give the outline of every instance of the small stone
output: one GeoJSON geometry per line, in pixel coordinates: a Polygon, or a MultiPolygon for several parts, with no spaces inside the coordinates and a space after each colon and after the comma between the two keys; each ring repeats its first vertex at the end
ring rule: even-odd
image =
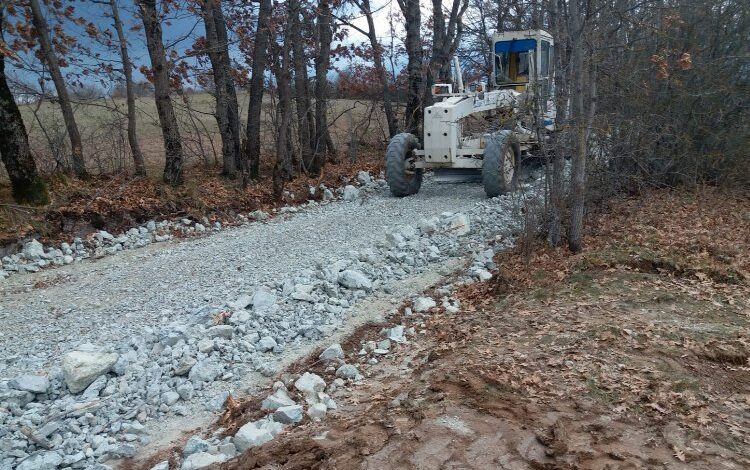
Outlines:
{"type": "Polygon", "coordinates": [[[347,202],[356,201],[359,197],[360,193],[359,189],[354,186],[350,185],[346,185],[343,191],[343,197],[344,201],[349,201],[347,202]]]}
{"type": "Polygon", "coordinates": [[[268,396],[261,404],[261,410],[268,411],[274,411],[282,407],[295,405],[296,403],[288,396],[287,392],[283,389],[277,389],[274,393],[268,396]]]}
{"type": "Polygon", "coordinates": [[[259,351],[264,352],[272,351],[277,345],[275,339],[269,336],[265,336],[260,339],[256,346],[259,351]]]}
{"type": "Polygon", "coordinates": [[[191,369],[188,378],[193,382],[211,382],[215,380],[221,372],[221,368],[216,364],[208,360],[200,360],[191,369]]]}
{"type": "Polygon", "coordinates": [[[209,446],[209,442],[197,436],[191,436],[183,449],[182,457],[186,457],[195,453],[207,451],[209,446]]]}
{"type": "Polygon", "coordinates": [[[8,382],[8,387],[18,390],[26,391],[37,394],[47,393],[50,383],[48,377],[30,374],[26,374],[18,377],[8,382]]]}
{"type": "Polygon", "coordinates": [[[290,405],[278,408],[273,414],[274,421],[284,424],[295,424],[301,422],[303,418],[303,409],[301,405],[290,405]]]}
{"type": "Polygon", "coordinates": [[[206,333],[208,338],[220,338],[231,339],[234,333],[234,328],[230,325],[218,325],[209,328],[206,333]]]}
{"type": "Polygon", "coordinates": [[[363,377],[355,366],[348,364],[344,364],[336,370],[336,377],[352,380],[361,380],[363,377]]]}
{"type": "Polygon", "coordinates": [[[338,276],[338,283],[343,286],[349,289],[362,289],[368,291],[372,289],[372,282],[365,275],[358,271],[354,270],[345,270],[338,276]]]}
{"type": "Polygon", "coordinates": [[[63,463],[63,458],[58,453],[51,451],[41,451],[30,455],[21,461],[16,468],[16,470],[41,470],[54,469],[63,463]]]}
{"type": "Polygon", "coordinates": [[[265,221],[269,219],[269,215],[266,213],[260,210],[256,210],[248,214],[248,218],[252,220],[259,221],[265,221]]]}
{"type": "Polygon", "coordinates": [[[319,355],[319,359],[320,359],[326,362],[345,358],[344,352],[340,344],[336,343],[331,345],[327,348],[319,355]]]}
{"type": "Polygon", "coordinates": [[[198,452],[187,457],[183,462],[181,468],[183,470],[197,470],[216,464],[221,463],[229,459],[228,457],[222,454],[212,454],[205,452],[198,452]]]}
{"type": "Polygon", "coordinates": [[[430,297],[418,297],[413,303],[413,311],[420,313],[426,312],[430,309],[436,307],[436,301],[430,297]]]}
{"type": "Polygon", "coordinates": [[[175,404],[180,398],[180,394],[174,391],[168,391],[163,394],[162,393],[161,401],[168,406],[171,406],[175,404]]]}
{"type": "Polygon", "coordinates": [[[461,213],[457,213],[450,217],[447,222],[447,230],[459,236],[463,236],[469,234],[471,230],[470,225],[468,219],[465,215],[461,213]]]}
{"type": "Polygon", "coordinates": [[[316,403],[308,406],[307,414],[310,418],[315,419],[321,419],[325,417],[327,410],[326,404],[320,403],[316,403]]]}
{"type": "Polygon", "coordinates": [[[254,294],[252,299],[252,303],[255,309],[263,308],[267,308],[271,306],[276,302],[276,295],[265,288],[261,288],[254,294]]]}
{"type": "Polygon", "coordinates": [[[197,362],[195,358],[191,357],[183,357],[178,363],[174,371],[174,376],[182,376],[188,374],[192,368],[197,362]]]}

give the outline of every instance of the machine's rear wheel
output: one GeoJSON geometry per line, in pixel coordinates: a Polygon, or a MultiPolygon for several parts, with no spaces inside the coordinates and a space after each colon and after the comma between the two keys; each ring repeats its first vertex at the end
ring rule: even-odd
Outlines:
{"type": "Polygon", "coordinates": [[[488,197],[493,197],[510,192],[516,188],[520,171],[520,147],[511,130],[504,130],[496,133],[490,138],[484,151],[483,156],[482,178],[485,191],[488,197]]]}
{"type": "Polygon", "coordinates": [[[415,135],[408,133],[401,133],[392,138],[387,148],[386,155],[386,179],[392,194],[398,197],[402,197],[415,194],[419,191],[422,182],[423,170],[413,167],[415,157],[413,151],[419,147],[419,141],[415,135]]]}

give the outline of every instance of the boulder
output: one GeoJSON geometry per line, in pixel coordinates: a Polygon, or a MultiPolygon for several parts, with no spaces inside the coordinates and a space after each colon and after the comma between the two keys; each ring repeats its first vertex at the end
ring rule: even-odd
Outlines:
{"type": "Polygon", "coordinates": [[[355,366],[349,364],[345,364],[340,367],[336,370],[336,376],[343,379],[356,380],[361,380],[363,377],[355,366]]]}
{"type": "Polygon", "coordinates": [[[119,355],[115,353],[111,353],[80,351],[71,351],[64,355],[62,361],[62,367],[65,381],[71,393],[78,393],[84,390],[100,376],[107,373],[114,365],[118,361],[119,355]]]}
{"type": "Polygon", "coordinates": [[[413,303],[413,311],[419,313],[427,312],[430,309],[436,307],[436,301],[430,297],[420,297],[415,299],[413,303]]]}
{"type": "Polygon", "coordinates": [[[321,392],[325,389],[326,385],[325,381],[319,376],[312,373],[306,372],[294,382],[294,387],[304,395],[315,395],[319,392],[321,392]]]}
{"type": "Polygon", "coordinates": [[[359,189],[351,185],[346,185],[343,191],[343,199],[346,201],[356,201],[359,197],[360,193],[359,189]]]}
{"type": "Polygon", "coordinates": [[[296,424],[302,421],[303,417],[303,409],[301,405],[295,405],[284,406],[279,408],[273,413],[273,417],[274,421],[284,424],[296,424]]]}
{"type": "Polygon", "coordinates": [[[23,248],[22,253],[26,259],[36,261],[42,258],[45,253],[44,251],[44,247],[41,243],[34,239],[26,243],[23,248]]]}
{"type": "Polygon", "coordinates": [[[327,348],[319,355],[319,359],[323,360],[325,362],[331,361],[339,359],[344,359],[345,355],[343,350],[340,344],[336,343],[331,345],[327,348]]]}
{"type": "Polygon", "coordinates": [[[228,460],[228,456],[221,454],[212,454],[205,452],[198,452],[187,457],[183,462],[181,468],[183,470],[196,470],[220,463],[228,460]]]}

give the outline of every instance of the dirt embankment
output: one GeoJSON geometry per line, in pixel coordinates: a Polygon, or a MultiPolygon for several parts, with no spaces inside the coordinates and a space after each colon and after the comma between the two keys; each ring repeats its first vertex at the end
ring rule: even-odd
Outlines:
{"type": "MultiPolygon", "coordinates": [[[[390,321],[415,327],[418,336],[372,367],[359,360],[368,378],[361,384],[333,394],[340,408],[320,423],[308,422],[225,464],[221,468],[313,469],[560,468],[748,468],[750,464],[750,293],[748,271],[750,220],[748,199],[722,195],[722,204],[709,204],[693,195],[656,193],[644,199],[618,202],[601,216],[592,217],[585,255],[575,255],[539,247],[532,256],[524,256],[525,249],[498,255],[495,278],[460,290],[461,312],[452,315],[437,307],[428,315],[403,316],[404,308],[390,321]]],[[[257,418],[258,400],[232,406],[220,424],[230,431],[249,419],[257,418]]],[[[364,341],[381,339],[381,325],[367,325],[343,344],[350,363],[357,361],[356,352],[364,341]]],[[[295,371],[312,370],[332,381],[331,373],[309,358],[296,366],[295,371]]]]}
{"type": "Polygon", "coordinates": [[[183,217],[233,223],[237,214],[259,210],[269,210],[280,205],[305,203],[310,199],[322,199],[322,190],[311,196],[308,187],[323,184],[332,189],[356,180],[357,172],[364,170],[378,176],[382,168],[382,155],[373,151],[355,163],[346,161],[325,166],[322,176],[315,178],[300,176],[287,184],[287,195],[280,201],[274,198],[271,185],[271,168],[263,168],[261,179],[242,188],[239,180],[228,180],[218,175],[218,170],[193,167],[186,169],[183,185],[176,188],[163,183],[157,177],[137,178],[124,174],[96,176],[84,181],[62,177],[53,178],[49,183],[52,202],[44,207],[19,206],[12,201],[9,186],[0,184],[0,255],[14,252],[21,245],[17,242],[36,237],[44,243],[70,242],[73,237],[84,237],[96,230],[104,230],[119,233],[150,220],[162,220],[183,217]]]}

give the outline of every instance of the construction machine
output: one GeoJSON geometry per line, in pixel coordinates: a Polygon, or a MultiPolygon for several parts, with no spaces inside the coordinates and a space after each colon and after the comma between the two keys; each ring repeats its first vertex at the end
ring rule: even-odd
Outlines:
{"type": "Polygon", "coordinates": [[[436,83],[430,91],[436,103],[424,109],[423,134],[421,141],[412,133],[401,133],[391,139],[386,152],[386,178],[393,196],[402,197],[417,193],[421,186],[424,169],[472,169],[481,171],[481,177],[487,197],[494,197],[513,190],[517,184],[522,156],[539,154],[540,145],[548,139],[555,128],[553,52],[555,42],[550,34],[542,30],[522,30],[494,34],[492,38],[492,71],[489,80],[464,85],[459,60],[453,59],[453,83],[436,83]]]}

